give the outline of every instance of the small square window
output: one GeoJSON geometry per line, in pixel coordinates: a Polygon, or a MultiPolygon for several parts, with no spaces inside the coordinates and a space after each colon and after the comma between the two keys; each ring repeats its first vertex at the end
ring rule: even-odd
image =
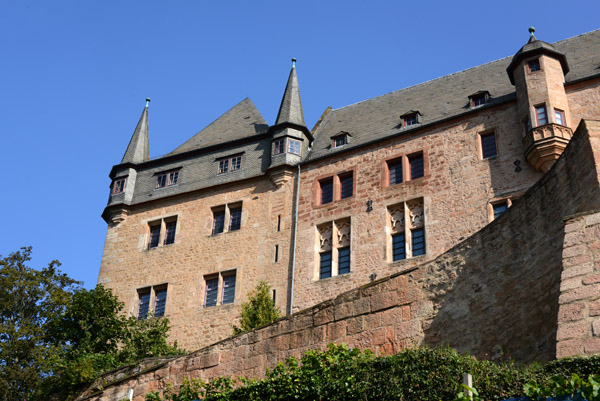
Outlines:
{"type": "Polygon", "coordinates": [[[204,307],[211,307],[216,306],[217,302],[218,288],[218,284],[219,280],[217,276],[216,278],[205,279],[205,298],[204,307]]]}
{"type": "Polygon", "coordinates": [[[353,175],[354,174],[351,173],[340,176],[340,199],[344,199],[352,196],[353,194],[353,175]]]}
{"type": "Polygon", "coordinates": [[[471,103],[471,107],[476,107],[484,105],[487,103],[487,94],[485,93],[478,93],[480,94],[472,95],[470,98],[471,103]]]}
{"type": "Polygon", "coordinates": [[[235,292],[236,277],[235,273],[228,275],[223,277],[223,287],[222,304],[228,304],[234,302],[235,292]]]}
{"type": "Polygon", "coordinates": [[[231,208],[230,211],[230,216],[229,231],[239,230],[241,226],[241,221],[242,209],[243,208],[240,207],[236,208],[231,208]]]}
{"type": "Polygon", "coordinates": [[[158,247],[159,243],[160,233],[161,229],[160,222],[156,225],[152,225],[149,227],[150,231],[148,246],[148,249],[158,247]]]}
{"type": "Polygon", "coordinates": [[[410,113],[403,116],[403,126],[406,127],[416,125],[419,123],[418,118],[418,113],[416,112],[412,112],[414,113],[410,113]]]}
{"type": "Polygon", "coordinates": [[[288,140],[288,152],[292,154],[300,155],[301,142],[297,140],[289,139],[288,140]]]}
{"type": "Polygon", "coordinates": [[[175,241],[176,225],[177,225],[176,221],[171,221],[173,222],[167,222],[165,226],[165,232],[164,245],[173,244],[175,241]]]}
{"type": "Polygon", "coordinates": [[[394,159],[396,160],[388,161],[387,164],[389,172],[389,184],[390,186],[402,183],[403,182],[403,178],[402,159],[394,159]]]}
{"type": "Polygon", "coordinates": [[[350,272],[350,247],[344,247],[338,249],[338,273],[339,275],[346,274],[350,272]]]}
{"type": "Polygon", "coordinates": [[[343,135],[339,135],[333,138],[334,142],[334,148],[340,147],[345,145],[348,144],[348,139],[347,134],[341,134],[343,135]]]}
{"type": "Polygon", "coordinates": [[[486,134],[482,134],[480,135],[482,159],[486,159],[491,158],[497,156],[497,149],[496,142],[495,133],[490,133],[486,134]]]}
{"type": "Polygon", "coordinates": [[[566,125],[565,122],[565,118],[564,111],[557,109],[555,109],[555,120],[556,124],[562,125],[566,125]]]}
{"type": "Polygon", "coordinates": [[[231,162],[230,171],[233,171],[240,170],[242,165],[242,156],[236,156],[231,159],[231,162]]]}
{"type": "Polygon", "coordinates": [[[228,172],[229,170],[229,160],[227,159],[225,160],[223,160],[219,161],[218,175],[219,174],[224,174],[228,172]]]}
{"type": "Polygon", "coordinates": [[[157,181],[155,187],[155,189],[162,188],[170,186],[175,185],[178,183],[178,179],[179,171],[174,171],[172,172],[164,173],[157,175],[157,181]]]}
{"type": "Polygon", "coordinates": [[[541,68],[539,59],[535,59],[537,60],[530,60],[528,63],[529,71],[532,72],[539,71],[541,68]]]}
{"type": "Polygon", "coordinates": [[[320,189],[320,204],[327,204],[332,202],[333,200],[333,180],[334,179],[330,178],[328,179],[319,181],[320,189]]]}
{"type": "Polygon", "coordinates": [[[419,153],[414,155],[408,156],[408,158],[410,169],[410,179],[413,180],[424,176],[424,163],[423,154],[419,153]]]}
{"type": "Polygon", "coordinates": [[[494,218],[495,219],[499,217],[507,210],[508,206],[508,202],[506,201],[501,201],[503,202],[496,203],[492,205],[493,210],[494,218]]]}
{"type": "Polygon", "coordinates": [[[284,153],[285,147],[285,138],[281,138],[283,139],[278,139],[273,142],[273,155],[276,155],[284,153]]]}
{"type": "Polygon", "coordinates": [[[547,118],[546,109],[545,105],[535,106],[536,114],[537,127],[538,126],[539,126],[547,124],[547,118]]]}
{"type": "Polygon", "coordinates": [[[126,184],[126,178],[122,178],[124,179],[119,179],[114,181],[113,186],[112,194],[118,194],[123,192],[126,184]]]}
{"type": "Polygon", "coordinates": [[[214,235],[225,232],[224,231],[225,215],[225,210],[220,210],[216,211],[213,211],[213,224],[212,235],[214,235]]]}
{"type": "Polygon", "coordinates": [[[155,289],[155,299],[154,316],[156,317],[160,317],[164,316],[165,312],[166,304],[167,292],[167,288],[163,288],[161,289],[155,289]]]}
{"type": "Polygon", "coordinates": [[[150,301],[150,288],[146,288],[138,291],[138,299],[139,297],[138,306],[138,320],[146,319],[148,316],[150,301]]]}

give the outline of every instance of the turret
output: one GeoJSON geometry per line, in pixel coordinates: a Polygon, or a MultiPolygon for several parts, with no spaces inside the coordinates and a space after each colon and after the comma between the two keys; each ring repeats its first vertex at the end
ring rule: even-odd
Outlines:
{"type": "Polygon", "coordinates": [[[565,55],[548,43],[538,40],[534,35],[535,30],[532,26],[529,30],[531,35],[529,41],[516,53],[508,67],[507,72],[511,82],[516,88],[519,118],[523,125],[525,155],[529,163],[538,171],[546,172],[563,152],[572,135],[571,118],[568,101],[564,87],[565,76],[569,70],[565,55]]]}
{"type": "Polygon", "coordinates": [[[292,167],[298,164],[305,155],[313,139],[312,135],[305,124],[298,82],[295,65],[297,59],[292,59],[292,66],[277,117],[276,124],[269,129],[272,136],[271,152],[270,175],[271,181],[277,186],[282,185],[292,174],[292,167]]]}
{"type": "Polygon", "coordinates": [[[119,165],[114,166],[110,174],[111,181],[109,202],[102,215],[107,223],[115,225],[119,224],[127,215],[127,205],[131,204],[134,192],[137,175],[136,167],[137,165],[150,160],[149,153],[148,107],[151,99],[147,98],[146,104],[121,162],[119,165]]]}

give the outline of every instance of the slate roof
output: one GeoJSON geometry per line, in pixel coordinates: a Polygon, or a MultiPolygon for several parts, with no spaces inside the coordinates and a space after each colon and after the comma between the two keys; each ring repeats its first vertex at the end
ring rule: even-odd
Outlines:
{"type": "Polygon", "coordinates": [[[253,103],[248,97],[240,102],[220,117],[180,146],[170,153],[167,156],[181,153],[210,146],[224,143],[264,133],[268,130],[268,125],[253,103]]]}
{"type": "Polygon", "coordinates": [[[290,73],[284,94],[276,121],[276,125],[278,124],[291,123],[305,126],[305,123],[300,95],[299,86],[295,66],[291,69],[290,73]]]}
{"type": "Polygon", "coordinates": [[[140,163],[149,160],[149,145],[148,122],[148,104],[144,108],[144,109],[125,153],[121,162],[122,163],[140,163]]]}
{"type": "MultiPolygon", "coordinates": [[[[430,81],[334,110],[328,113],[314,133],[315,139],[311,152],[303,163],[339,153],[393,136],[416,131],[425,126],[474,111],[468,104],[468,96],[479,91],[488,91],[490,95],[489,103],[476,109],[478,110],[516,99],[515,89],[505,71],[513,57],[505,58],[430,81]],[[412,110],[421,113],[418,125],[403,128],[400,116],[412,110]],[[333,148],[331,138],[341,132],[347,132],[350,136],[349,144],[342,147],[333,148]]],[[[600,75],[600,29],[588,33],[554,43],[555,50],[566,55],[570,69],[565,78],[567,83],[598,75],[600,75]]],[[[534,42],[528,46],[539,46],[534,42]]]]}

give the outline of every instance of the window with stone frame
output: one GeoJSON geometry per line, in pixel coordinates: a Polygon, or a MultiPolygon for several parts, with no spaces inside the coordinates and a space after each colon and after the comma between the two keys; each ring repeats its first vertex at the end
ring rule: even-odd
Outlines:
{"type": "Polygon", "coordinates": [[[205,286],[204,299],[204,306],[205,308],[234,303],[235,298],[236,276],[236,270],[229,271],[212,274],[204,277],[205,286]]]}
{"type": "Polygon", "coordinates": [[[347,133],[343,133],[333,137],[333,146],[334,148],[338,148],[348,144],[348,135],[347,133]]]}
{"type": "Polygon", "coordinates": [[[320,191],[319,197],[320,201],[319,204],[323,205],[333,202],[333,188],[334,182],[332,176],[330,178],[319,180],[319,187],[320,191]]]}
{"type": "Polygon", "coordinates": [[[419,152],[408,156],[408,160],[410,171],[410,180],[414,180],[420,178],[424,176],[424,161],[423,152],[419,152]]]}
{"type": "Polygon", "coordinates": [[[285,143],[286,139],[284,138],[280,138],[273,141],[273,155],[276,155],[285,153],[285,143]]]}
{"type": "Polygon", "coordinates": [[[160,173],[156,175],[156,180],[155,189],[158,189],[167,187],[172,186],[177,184],[179,180],[179,170],[175,170],[177,171],[172,171],[168,172],[160,173]]]}
{"type": "Polygon", "coordinates": [[[537,127],[538,126],[544,125],[548,123],[546,107],[545,105],[537,105],[539,106],[535,106],[537,127]]]}
{"type": "Polygon", "coordinates": [[[557,109],[555,107],[554,111],[555,115],[555,123],[561,125],[566,125],[565,114],[563,110],[557,109]]]}
{"type": "Polygon", "coordinates": [[[167,283],[155,286],[142,288],[137,290],[138,296],[137,316],[139,320],[146,319],[150,316],[157,317],[161,317],[165,315],[167,298],[167,283]],[[149,308],[153,304],[153,309],[149,308]]]}
{"type": "Polygon", "coordinates": [[[528,61],[528,69],[530,73],[533,72],[540,71],[541,69],[540,60],[538,59],[534,59],[536,60],[532,60],[528,61]]]}
{"type": "Polygon", "coordinates": [[[396,159],[390,160],[386,162],[388,171],[388,185],[390,186],[402,183],[403,181],[403,175],[402,158],[398,158],[396,159]]]}
{"type": "Polygon", "coordinates": [[[111,194],[118,194],[124,192],[124,191],[126,184],[126,178],[119,178],[121,179],[117,179],[113,182],[111,194]]]}
{"type": "Polygon", "coordinates": [[[302,154],[301,153],[301,141],[289,138],[288,139],[288,153],[298,155],[302,154]]]}
{"type": "Polygon", "coordinates": [[[211,234],[213,235],[240,230],[242,223],[242,201],[230,204],[222,205],[211,208],[213,217],[212,229],[211,234]]]}
{"type": "Polygon", "coordinates": [[[517,199],[516,195],[511,197],[503,198],[494,200],[489,202],[488,207],[488,220],[490,221],[494,220],[498,218],[506,212],[508,208],[512,206],[513,201],[517,199]]]}
{"type": "Polygon", "coordinates": [[[426,172],[426,166],[427,160],[424,151],[420,151],[406,155],[398,156],[385,161],[383,165],[384,172],[382,185],[391,187],[402,183],[418,179],[424,177],[426,172]]]}
{"type": "Polygon", "coordinates": [[[425,232],[424,209],[423,198],[418,198],[393,205],[387,207],[387,228],[389,232],[388,247],[388,261],[394,262],[426,254],[425,232]]]}
{"type": "Polygon", "coordinates": [[[148,225],[148,243],[147,248],[150,249],[159,247],[161,245],[167,245],[174,244],[177,230],[177,216],[172,216],[149,222],[148,225]]]}
{"type": "Polygon", "coordinates": [[[333,175],[333,176],[321,179],[317,181],[317,190],[315,204],[318,205],[323,205],[351,197],[354,195],[354,171],[348,171],[333,175]]]}
{"type": "Polygon", "coordinates": [[[354,185],[353,178],[353,172],[349,172],[338,176],[340,184],[340,199],[350,198],[353,194],[353,189],[354,185]]]}
{"type": "Polygon", "coordinates": [[[350,218],[346,218],[322,224],[317,226],[317,245],[318,249],[316,265],[315,279],[324,279],[340,275],[351,273],[351,225],[350,218]]]}

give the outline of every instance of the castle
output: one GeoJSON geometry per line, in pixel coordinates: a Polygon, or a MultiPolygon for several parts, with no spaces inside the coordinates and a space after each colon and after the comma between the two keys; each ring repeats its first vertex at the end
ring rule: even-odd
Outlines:
{"type": "MultiPolygon", "coordinates": [[[[575,353],[600,351],[584,342],[600,333],[600,322],[590,322],[599,294],[595,269],[573,262],[588,279],[564,277],[563,260],[571,244],[552,242],[568,238],[567,227],[584,224],[579,232],[594,224],[564,217],[599,209],[597,181],[588,177],[594,170],[595,152],[597,125],[581,121],[600,120],[600,30],[550,44],[533,36],[515,55],[345,107],[326,110],[311,131],[305,124],[296,69],[293,64],[275,124],[269,125],[249,99],[245,99],[172,152],[157,159],[149,159],[148,105],[144,109],[121,163],[112,167],[109,202],[102,215],[108,227],[98,282],[111,289],[124,303],[127,312],[139,317],[168,316],[172,325],[171,337],[182,347],[193,351],[229,337],[248,293],[263,279],[271,286],[276,304],[289,316],[346,294],[363,294],[361,288],[393,288],[394,299],[370,293],[368,312],[360,313],[355,299],[347,315],[332,306],[331,323],[384,310],[399,310],[395,320],[405,322],[403,338],[394,333],[393,348],[385,349],[385,340],[378,352],[394,351],[418,337],[430,343],[449,341],[476,353],[509,352],[519,360],[544,359],[575,353]],[[571,289],[590,302],[582,306],[556,300],[571,289]],[[575,344],[570,336],[562,337],[556,321],[562,320],[583,339],[575,344]],[[577,144],[569,144],[579,126],[581,139],[577,144]],[[462,268],[473,271],[468,278],[462,268]],[[450,325],[463,324],[462,331],[450,325]],[[528,266],[513,272],[514,266],[528,266]]],[[[362,317],[360,329],[343,326],[343,338],[384,323],[362,317]]],[[[312,311],[311,324],[317,325],[317,312],[312,311]]],[[[580,236],[574,249],[587,242],[580,236]]]]}

